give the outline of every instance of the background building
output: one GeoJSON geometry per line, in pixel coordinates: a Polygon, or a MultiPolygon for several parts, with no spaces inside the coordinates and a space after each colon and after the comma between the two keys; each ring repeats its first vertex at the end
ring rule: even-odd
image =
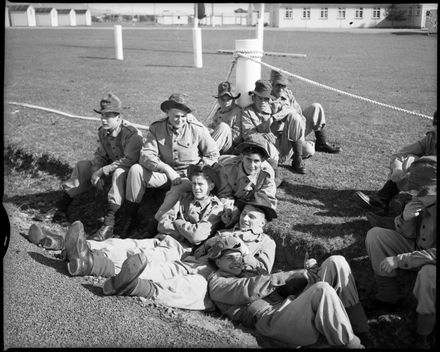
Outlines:
{"type": "Polygon", "coordinates": [[[18,5],[14,6],[10,6],[8,9],[10,16],[11,22],[11,26],[36,26],[35,11],[33,7],[29,5],[18,5]]]}
{"type": "Polygon", "coordinates": [[[58,17],[58,25],[61,26],[76,26],[76,14],[74,10],[72,9],[59,9],[58,11],[57,9],[58,17]]]}
{"type": "Polygon", "coordinates": [[[39,26],[51,26],[53,27],[58,26],[58,19],[57,10],[54,8],[36,8],[35,11],[36,25],[39,26]]]}

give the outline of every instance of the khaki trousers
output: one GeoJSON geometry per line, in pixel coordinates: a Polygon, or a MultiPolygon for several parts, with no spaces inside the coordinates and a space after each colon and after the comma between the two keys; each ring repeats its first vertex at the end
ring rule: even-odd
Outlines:
{"type": "MultiPolygon", "coordinates": [[[[73,198],[89,190],[94,186],[91,184],[92,164],[90,160],[83,160],[78,162],[77,162],[69,179],[61,184],[62,189],[72,198],[73,198]]],[[[125,198],[127,171],[121,168],[117,168],[110,176],[104,176],[104,179],[107,184],[111,183],[107,196],[108,203],[115,204],[120,206],[125,198]]]]}
{"type": "MultiPolygon", "coordinates": [[[[379,277],[377,298],[386,301],[391,301],[395,300],[396,289],[387,290],[386,278],[394,279],[397,274],[395,270],[390,273],[382,272],[379,267],[380,262],[387,257],[405,253],[412,252],[416,250],[415,242],[407,239],[394,230],[376,227],[374,227],[368,231],[365,243],[367,252],[371,262],[374,273],[379,277]],[[383,281],[385,282],[379,285],[383,281]]],[[[419,269],[413,291],[418,303],[415,311],[420,314],[434,314],[436,311],[436,265],[424,265],[419,269]]]]}
{"type": "Polygon", "coordinates": [[[191,247],[176,240],[171,236],[160,234],[152,239],[123,239],[113,238],[103,241],[86,240],[90,249],[103,252],[114,263],[116,275],[120,272],[122,264],[127,256],[142,252],[147,256],[148,264],[140,276],[141,279],[151,280],[156,293],[153,299],[157,302],[172,307],[195,310],[214,310],[214,304],[209,298],[207,292],[207,277],[215,270],[209,263],[189,259],[181,260],[181,258],[191,252],[191,247]]]}
{"type": "Polygon", "coordinates": [[[231,127],[227,124],[223,122],[219,123],[221,124],[218,124],[211,134],[212,137],[216,143],[218,148],[220,152],[220,154],[228,154],[233,153],[231,149],[233,145],[232,132],[231,127]]]}

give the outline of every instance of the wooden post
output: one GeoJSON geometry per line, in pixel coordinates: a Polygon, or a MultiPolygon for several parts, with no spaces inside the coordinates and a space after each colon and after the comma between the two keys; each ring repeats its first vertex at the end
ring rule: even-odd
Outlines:
{"type": "Polygon", "coordinates": [[[121,25],[114,25],[114,29],[115,47],[115,51],[116,59],[119,60],[123,60],[123,53],[122,34],[122,29],[121,25]]]}
{"type": "MultiPolygon", "coordinates": [[[[236,89],[241,95],[237,102],[242,108],[252,103],[252,100],[248,93],[255,88],[255,82],[261,78],[261,66],[260,64],[242,57],[238,57],[236,67],[236,89]]],[[[235,49],[236,53],[240,53],[240,52],[260,61],[263,55],[258,39],[246,39],[244,40],[235,40],[235,49]]]]}
{"type": "Polygon", "coordinates": [[[264,14],[265,8],[264,3],[261,3],[260,7],[260,11],[258,20],[257,25],[257,35],[256,37],[260,43],[261,49],[262,51],[263,49],[263,42],[264,24],[264,14]]]}
{"type": "Polygon", "coordinates": [[[197,22],[198,20],[197,15],[198,17],[197,3],[195,3],[194,19],[193,36],[193,41],[194,63],[194,67],[198,68],[202,68],[203,67],[202,58],[202,49],[201,34],[201,30],[198,26],[197,22]]]}

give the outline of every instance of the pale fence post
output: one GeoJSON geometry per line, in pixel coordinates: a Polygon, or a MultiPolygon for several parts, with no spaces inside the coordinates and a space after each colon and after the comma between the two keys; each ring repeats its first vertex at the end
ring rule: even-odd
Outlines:
{"type": "MultiPolygon", "coordinates": [[[[255,82],[261,78],[261,65],[258,63],[242,57],[237,57],[236,70],[236,91],[242,94],[241,95],[237,102],[242,108],[252,103],[251,97],[247,93],[255,88],[255,82]]],[[[235,54],[240,53],[247,55],[259,61],[263,58],[263,53],[261,49],[259,39],[247,39],[243,40],[235,40],[235,54]]]]}
{"type": "Polygon", "coordinates": [[[122,26],[120,25],[114,25],[114,29],[115,47],[115,51],[116,59],[119,60],[123,60],[123,52],[122,33],[122,26]]]}

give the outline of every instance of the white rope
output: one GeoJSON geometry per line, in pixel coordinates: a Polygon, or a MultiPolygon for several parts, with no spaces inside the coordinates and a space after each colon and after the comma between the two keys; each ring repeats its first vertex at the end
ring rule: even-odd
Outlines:
{"type": "Polygon", "coordinates": [[[271,65],[262,62],[240,52],[236,52],[233,56],[240,56],[242,57],[258,63],[262,65],[284,74],[290,76],[294,77],[298,79],[325,89],[337,92],[341,94],[372,103],[385,107],[399,111],[433,120],[433,117],[431,116],[404,109],[380,102],[367,98],[350,93],[328,86],[294,74],[271,65]]]}
{"type": "MultiPolygon", "coordinates": [[[[92,117],[80,116],[67,113],[57,110],[29,104],[25,103],[10,102],[6,102],[6,103],[25,107],[36,109],[53,113],[68,117],[73,118],[91,121],[101,121],[101,119],[100,118],[92,117]]],[[[148,130],[149,128],[148,126],[132,123],[130,121],[130,124],[140,129],[148,130]]]]}

